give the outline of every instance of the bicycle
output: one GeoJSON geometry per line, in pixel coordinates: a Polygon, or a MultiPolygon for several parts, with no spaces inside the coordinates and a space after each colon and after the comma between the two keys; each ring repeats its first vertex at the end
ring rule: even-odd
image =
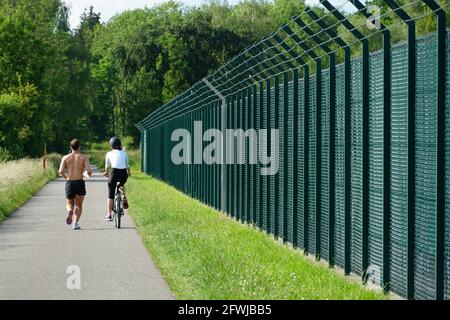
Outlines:
{"type": "Polygon", "coordinates": [[[115,196],[113,206],[113,219],[115,223],[115,227],[119,229],[121,228],[121,218],[124,214],[123,201],[123,191],[122,187],[119,182],[117,182],[115,196]]]}

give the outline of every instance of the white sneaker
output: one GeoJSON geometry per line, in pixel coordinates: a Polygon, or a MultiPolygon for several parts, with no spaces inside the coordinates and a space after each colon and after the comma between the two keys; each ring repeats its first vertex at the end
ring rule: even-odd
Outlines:
{"type": "Polygon", "coordinates": [[[109,215],[105,216],[104,220],[107,221],[113,221],[112,215],[109,215]]]}
{"type": "Polygon", "coordinates": [[[81,229],[78,223],[76,221],[73,225],[73,230],[80,230],[81,229]]]}

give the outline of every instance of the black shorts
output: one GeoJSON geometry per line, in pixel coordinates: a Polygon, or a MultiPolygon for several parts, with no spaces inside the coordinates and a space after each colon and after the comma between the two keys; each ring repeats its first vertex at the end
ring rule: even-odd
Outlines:
{"type": "Polygon", "coordinates": [[[70,200],[75,198],[75,196],[85,196],[86,194],[85,181],[83,180],[68,180],[67,182],[66,180],[65,188],[66,198],[70,200]]]}
{"type": "Polygon", "coordinates": [[[114,199],[117,184],[119,181],[122,187],[126,182],[128,178],[128,176],[127,169],[115,169],[113,168],[110,174],[108,184],[108,198],[110,199],[114,199]]]}

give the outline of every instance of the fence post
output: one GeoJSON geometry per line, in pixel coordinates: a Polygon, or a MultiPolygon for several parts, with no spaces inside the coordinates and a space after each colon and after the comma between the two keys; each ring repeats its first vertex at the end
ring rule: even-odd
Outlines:
{"type": "MultiPolygon", "coordinates": [[[[321,203],[320,198],[321,180],[321,150],[322,146],[321,141],[321,103],[322,63],[322,59],[312,50],[309,49],[304,51],[315,61],[316,69],[316,88],[315,93],[316,97],[315,106],[315,141],[316,141],[315,148],[315,211],[315,245],[316,243],[315,251],[316,259],[320,261],[321,241],[321,203]]],[[[316,35],[298,16],[294,18],[294,22],[317,44],[322,43],[316,35]]]]}
{"type": "MultiPolygon", "coordinates": [[[[230,205],[231,203],[230,213],[231,217],[236,218],[237,215],[236,210],[237,206],[236,205],[237,197],[235,196],[237,191],[236,184],[236,172],[237,170],[235,161],[236,157],[235,142],[234,135],[231,142],[230,150],[233,149],[232,156],[233,154],[233,158],[231,162],[231,168],[230,183],[231,187],[230,198],[230,205]]],[[[236,119],[237,111],[236,113],[237,95],[233,94],[231,99],[230,118],[231,118],[230,129],[236,129],[236,119]]]]}
{"type": "Polygon", "coordinates": [[[445,195],[445,135],[446,115],[445,111],[446,101],[446,47],[446,13],[434,0],[423,0],[428,7],[433,11],[437,18],[438,55],[437,60],[437,68],[438,72],[437,85],[437,101],[436,105],[437,113],[437,139],[436,143],[437,149],[437,168],[436,177],[437,181],[436,192],[436,284],[436,300],[443,300],[444,296],[444,265],[445,235],[445,204],[446,200],[445,195]]]}
{"type": "MultiPolygon", "coordinates": [[[[243,192],[242,187],[242,163],[241,165],[238,157],[236,165],[235,163],[237,174],[237,182],[236,180],[237,187],[237,192],[240,196],[236,198],[236,216],[238,221],[242,221],[242,205],[243,200],[242,193],[243,192]]],[[[242,112],[243,108],[243,95],[241,90],[237,94],[237,105],[236,116],[237,114],[236,121],[236,129],[242,129],[242,120],[243,116],[242,112]]]]}
{"type": "MultiPolygon", "coordinates": [[[[329,177],[328,181],[329,185],[328,190],[329,194],[328,231],[328,261],[330,267],[334,266],[334,236],[335,208],[335,141],[336,101],[336,69],[335,71],[336,63],[336,56],[326,43],[322,42],[318,37],[312,37],[313,41],[328,55],[329,61],[329,76],[330,80],[329,87],[330,92],[329,129],[329,160],[327,164],[329,168],[329,177]]],[[[327,29],[328,27],[307,5],[304,11],[323,29],[327,29]]]]}
{"type": "MultiPolygon", "coordinates": [[[[279,177],[280,175],[279,172],[274,176],[274,213],[273,211],[274,217],[274,235],[276,239],[280,236],[279,231],[279,227],[280,221],[278,213],[279,201],[279,177]]],[[[280,78],[278,74],[274,79],[274,96],[275,100],[274,113],[274,118],[275,128],[273,129],[279,130],[279,117],[280,99],[279,94],[280,78]]]]}
{"type": "MultiPolygon", "coordinates": [[[[309,96],[309,69],[305,69],[304,72],[304,209],[303,215],[304,229],[304,247],[305,253],[309,253],[310,249],[309,244],[309,198],[310,194],[309,189],[309,184],[310,180],[309,175],[309,165],[310,161],[309,156],[309,151],[310,145],[309,138],[309,115],[310,117],[309,109],[310,105],[309,96]]],[[[303,49],[303,51],[315,61],[316,70],[320,70],[321,60],[305,43],[302,39],[301,39],[292,31],[288,25],[284,25],[283,28],[286,33],[303,49]]],[[[320,76],[316,76],[316,81],[320,82],[320,76]]],[[[317,241],[316,244],[316,258],[319,251],[317,251],[317,241]]],[[[314,215],[317,217],[317,210],[314,215]]],[[[295,22],[301,27],[297,21],[295,22]]],[[[317,236],[317,228],[315,232],[317,236]]],[[[305,32],[310,29],[306,29],[305,32]]],[[[317,102],[316,104],[316,110],[317,108],[317,102]]]]}
{"type": "MultiPolygon", "coordinates": [[[[246,171],[247,175],[246,179],[247,197],[247,223],[253,224],[253,211],[252,209],[254,205],[253,193],[255,189],[253,187],[252,182],[254,178],[252,174],[254,167],[251,161],[250,155],[251,141],[248,144],[248,151],[246,156],[247,160],[246,164],[246,171]]],[[[253,120],[253,104],[252,93],[254,84],[247,89],[247,113],[246,126],[246,130],[254,129],[255,125],[252,120],[253,120]]]]}
{"type": "MultiPolygon", "coordinates": [[[[293,244],[296,249],[298,246],[298,234],[297,236],[298,228],[298,166],[299,156],[298,158],[299,132],[299,119],[298,115],[299,103],[298,99],[299,81],[299,74],[298,69],[294,69],[293,74],[293,136],[293,151],[294,149],[293,158],[293,164],[292,168],[293,172],[293,231],[293,244]]],[[[304,67],[307,69],[307,66],[304,67]]]]}
{"type": "Polygon", "coordinates": [[[351,166],[351,150],[350,146],[351,138],[351,121],[350,98],[350,54],[351,54],[349,45],[339,37],[335,31],[334,31],[321,20],[316,21],[328,35],[344,52],[344,123],[345,121],[344,130],[344,169],[345,173],[344,192],[344,243],[345,241],[344,250],[344,270],[345,274],[350,274],[350,231],[351,213],[350,209],[351,199],[350,200],[351,186],[350,174],[351,166]]]}
{"type": "MultiPolygon", "coordinates": [[[[304,200],[303,202],[304,206],[302,214],[303,216],[303,247],[305,254],[309,254],[309,241],[308,232],[309,216],[308,218],[309,196],[309,72],[309,68],[307,64],[304,64],[304,84],[303,92],[304,90],[303,103],[304,110],[303,143],[303,173],[304,177],[303,182],[303,196],[304,200]]],[[[285,24],[282,28],[306,53],[310,50],[299,37],[285,24]]]]}
{"type": "MultiPolygon", "coordinates": [[[[270,136],[271,128],[270,120],[271,116],[270,108],[271,94],[270,90],[271,86],[271,82],[270,79],[266,79],[266,102],[267,107],[266,114],[267,118],[266,119],[266,126],[268,131],[267,144],[267,150],[271,150],[271,134],[270,136]]],[[[269,193],[270,188],[271,178],[270,176],[266,176],[267,185],[266,186],[268,191],[267,195],[266,220],[266,231],[270,233],[271,227],[270,215],[270,191],[269,193]]]]}
{"type": "MultiPolygon", "coordinates": [[[[292,229],[293,237],[292,241],[294,247],[298,247],[298,185],[299,179],[298,166],[299,158],[298,154],[299,142],[299,99],[298,91],[299,89],[299,73],[297,68],[293,68],[293,124],[294,122],[293,131],[293,163],[292,167],[293,173],[293,214],[293,224],[292,229]]],[[[273,37],[276,42],[283,48],[290,57],[298,62],[303,67],[303,76],[309,74],[309,65],[288,45],[278,35],[274,34],[273,37]]],[[[302,42],[298,37],[296,42],[300,43],[302,42]]],[[[293,34],[292,30],[290,34],[293,34]]]]}
{"type": "MultiPolygon", "coordinates": [[[[284,97],[283,106],[284,110],[283,143],[283,175],[284,201],[283,205],[282,238],[285,243],[287,240],[287,202],[286,198],[290,196],[287,192],[287,186],[289,166],[287,162],[288,155],[287,134],[287,110],[286,101],[288,93],[287,88],[288,79],[286,71],[283,72],[284,78],[283,86],[284,92],[284,97]]],[[[264,42],[276,56],[279,56],[284,63],[291,69],[295,68],[295,67],[286,56],[285,54],[276,48],[270,40],[266,39],[264,42]]],[[[278,120],[280,103],[279,98],[279,77],[275,75],[275,115],[276,119],[275,122],[278,130],[279,118],[278,120]]],[[[279,191],[279,173],[276,174],[275,181],[275,208],[278,208],[280,192],[279,191]]],[[[279,226],[280,222],[279,215],[275,213],[275,237],[279,236],[280,227],[279,226]]],[[[270,36],[274,37],[275,35],[270,36]]]]}
{"type": "MultiPolygon", "coordinates": [[[[389,292],[389,269],[390,251],[389,247],[390,239],[390,189],[391,151],[391,65],[391,53],[390,32],[379,20],[378,22],[380,31],[383,37],[383,112],[383,197],[383,255],[382,278],[382,287],[385,292],[389,292]]],[[[349,0],[367,19],[371,19],[372,17],[367,8],[358,0],[349,0]]]]}
{"type": "Polygon", "coordinates": [[[407,299],[412,299],[414,296],[414,267],[415,237],[415,232],[414,228],[415,224],[415,106],[416,100],[415,96],[416,76],[416,47],[415,22],[394,0],[385,0],[386,4],[391,8],[408,27],[408,152],[408,211],[407,236],[408,240],[407,251],[407,299]]]}
{"type": "Polygon", "coordinates": [[[308,69],[304,76],[304,131],[303,135],[304,139],[304,155],[303,159],[304,169],[304,210],[303,214],[304,230],[304,251],[307,255],[309,251],[309,237],[308,232],[309,218],[308,214],[309,200],[309,71],[308,69]]]}
{"type": "MultiPolygon", "coordinates": [[[[263,190],[265,177],[261,175],[261,172],[258,172],[260,175],[258,190],[259,190],[259,211],[258,213],[259,217],[259,221],[258,226],[260,229],[264,229],[264,223],[263,213],[264,215],[263,205],[264,201],[263,196],[264,192],[263,190]]],[[[259,83],[259,100],[258,111],[259,109],[258,115],[259,113],[258,122],[258,126],[259,130],[264,128],[263,117],[264,109],[263,111],[264,99],[264,82],[262,81],[260,82],[259,83]]],[[[258,153],[261,158],[260,149],[259,148],[258,153]]],[[[258,141],[258,147],[260,144],[261,140],[258,141]]]]}
{"type": "Polygon", "coordinates": [[[288,192],[288,174],[290,169],[289,164],[289,146],[288,141],[289,137],[288,133],[289,121],[288,105],[289,97],[289,75],[286,71],[283,76],[283,95],[284,99],[283,104],[283,141],[284,150],[283,176],[283,185],[284,201],[283,206],[284,210],[283,215],[283,241],[286,243],[288,240],[288,228],[287,230],[288,222],[287,224],[288,216],[288,204],[289,196],[292,197],[288,192]]]}
{"type": "Polygon", "coordinates": [[[351,24],[349,20],[342,15],[328,0],[322,0],[320,1],[331,14],[350,32],[362,43],[363,49],[362,60],[363,64],[362,95],[362,179],[362,254],[361,269],[363,281],[366,282],[366,274],[368,265],[368,193],[369,151],[368,147],[369,113],[369,79],[368,75],[369,69],[369,44],[367,38],[357,29],[351,24]]]}
{"type": "MultiPolygon", "coordinates": [[[[252,192],[253,200],[252,198],[253,206],[253,210],[252,214],[253,218],[253,223],[256,227],[257,223],[257,201],[259,201],[257,197],[257,176],[259,173],[257,170],[257,164],[252,165],[253,179],[252,184],[253,194],[252,192]]],[[[257,93],[257,86],[256,84],[252,86],[252,118],[252,122],[253,128],[259,132],[258,120],[257,113],[258,106],[257,93]]],[[[256,150],[254,155],[257,159],[258,152],[256,150]]],[[[258,147],[259,141],[256,144],[256,148],[258,147]]]]}
{"type": "MultiPolygon", "coordinates": [[[[245,138],[242,152],[244,153],[244,160],[240,167],[240,189],[241,187],[240,193],[241,197],[240,214],[241,221],[248,222],[247,219],[246,207],[248,203],[247,193],[246,186],[246,167],[245,138]]],[[[240,128],[245,132],[246,128],[246,124],[248,115],[248,101],[246,101],[247,89],[241,89],[241,102],[240,106],[241,110],[240,115],[240,128]]]]}

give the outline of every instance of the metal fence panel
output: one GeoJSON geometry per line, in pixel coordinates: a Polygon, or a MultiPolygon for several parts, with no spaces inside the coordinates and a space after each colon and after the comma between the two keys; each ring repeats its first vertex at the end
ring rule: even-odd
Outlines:
{"type": "Polygon", "coordinates": [[[376,284],[381,285],[383,280],[383,274],[382,269],[384,264],[383,249],[383,234],[389,230],[383,230],[384,219],[383,200],[384,202],[383,178],[384,166],[383,159],[384,155],[383,151],[384,145],[383,135],[384,103],[383,99],[384,95],[383,84],[383,51],[370,55],[369,65],[370,71],[369,118],[369,214],[369,272],[370,280],[376,284]]]}
{"type": "Polygon", "coordinates": [[[445,232],[445,256],[444,271],[445,269],[444,289],[445,299],[450,301],[450,89],[449,91],[450,85],[450,32],[447,32],[447,40],[446,44],[447,48],[446,53],[447,53],[446,62],[446,108],[446,143],[445,147],[446,157],[446,187],[445,196],[446,201],[445,232]]]}
{"type": "Polygon", "coordinates": [[[321,91],[322,95],[320,112],[321,118],[321,132],[319,133],[321,136],[321,155],[320,153],[321,161],[321,187],[319,192],[321,207],[320,213],[321,211],[320,228],[321,232],[320,236],[321,240],[320,253],[320,257],[326,260],[329,260],[329,226],[330,222],[329,215],[330,198],[329,193],[329,164],[328,166],[330,155],[330,97],[330,74],[329,70],[324,70],[322,73],[322,87],[321,91]]]}
{"type": "Polygon", "coordinates": [[[437,101],[437,84],[435,80],[437,76],[437,40],[434,36],[421,39],[417,41],[416,105],[416,195],[415,222],[415,270],[414,275],[415,299],[422,299],[434,297],[436,293],[436,203],[437,141],[437,111],[436,107],[437,101]]]}
{"type": "Polygon", "coordinates": [[[304,228],[305,220],[304,222],[305,201],[305,191],[304,187],[305,173],[305,166],[304,159],[305,155],[304,144],[305,112],[304,95],[304,79],[299,79],[298,93],[299,99],[298,103],[299,103],[298,113],[299,113],[298,119],[299,135],[298,139],[299,141],[299,147],[296,151],[298,155],[298,195],[296,195],[298,200],[298,206],[297,210],[298,214],[297,219],[297,232],[298,246],[303,249],[305,248],[304,238],[305,238],[304,232],[304,228]]]}
{"type": "Polygon", "coordinates": [[[284,140],[284,82],[283,84],[280,76],[280,78],[278,87],[277,102],[275,110],[277,114],[275,118],[275,124],[279,131],[279,169],[278,173],[275,177],[276,182],[275,189],[276,202],[274,206],[275,207],[276,223],[277,226],[276,235],[282,239],[284,235],[284,213],[286,209],[285,204],[285,200],[284,179],[288,179],[285,176],[287,171],[284,165],[284,151],[287,146],[284,140]]]}
{"type": "MultiPolygon", "coordinates": [[[[261,167],[259,160],[256,165],[255,180],[255,205],[256,209],[255,212],[256,226],[262,229],[263,221],[263,194],[263,178],[260,173],[261,167]]],[[[257,90],[255,93],[255,118],[256,122],[255,129],[259,132],[262,127],[262,102],[263,96],[262,83],[259,83],[257,89],[259,89],[259,93],[257,90]]],[[[261,155],[259,148],[260,144],[260,140],[258,138],[256,153],[258,159],[260,159],[261,155]]]]}
{"type": "Polygon", "coordinates": [[[407,239],[408,187],[408,130],[407,81],[407,47],[403,45],[392,48],[392,112],[391,167],[391,216],[390,261],[391,277],[390,285],[392,290],[401,295],[405,296],[407,287],[407,239]]]}
{"type": "Polygon", "coordinates": [[[294,85],[292,80],[288,84],[288,105],[286,106],[287,110],[287,129],[286,127],[288,139],[286,142],[286,147],[288,150],[288,157],[287,162],[289,165],[287,176],[287,190],[285,190],[287,196],[286,205],[287,216],[286,227],[287,233],[286,237],[288,242],[293,243],[294,239],[294,218],[293,197],[295,197],[294,192],[293,183],[294,179],[294,175],[292,165],[294,162],[294,127],[294,93],[293,95],[294,85]]]}
{"type": "Polygon", "coordinates": [[[308,170],[309,174],[308,183],[308,241],[308,251],[314,255],[316,252],[316,198],[317,194],[316,185],[316,114],[317,110],[316,99],[316,76],[311,76],[309,80],[310,84],[309,85],[309,137],[308,164],[308,170]]]}
{"type": "MultiPolygon", "coordinates": [[[[276,214],[277,216],[276,199],[277,196],[276,191],[276,178],[272,175],[268,176],[268,187],[269,195],[268,193],[269,203],[269,223],[270,227],[267,231],[271,234],[275,234],[276,230],[275,219],[276,214]]],[[[270,92],[270,98],[268,102],[268,106],[269,128],[272,129],[276,129],[276,124],[275,119],[276,117],[274,108],[275,104],[275,87],[272,86],[268,91],[270,92]]],[[[272,146],[274,142],[271,135],[269,134],[270,144],[272,146]]]]}
{"type": "Polygon", "coordinates": [[[351,185],[351,270],[357,274],[362,274],[362,189],[362,163],[363,159],[362,150],[362,80],[362,59],[357,59],[352,61],[351,66],[351,122],[351,185]]]}
{"type": "MultiPolygon", "coordinates": [[[[384,283],[383,274],[387,275],[390,290],[403,296],[408,295],[408,261],[414,262],[412,282],[415,299],[434,299],[438,294],[438,285],[444,285],[444,299],[450,299],[450,200],[450,31],[447,32],[445,147],[438,145],[438,45],[436,33],[416,40],[416,53],[415,122],[414,140],[408,141],[408,48],[404,43],[391,48],[391,134],[390,138],[391,166],[390,175],[384,175],[387,168],[384,163],[386,147],[384,121],[387,121],[385,108],[384,57],[382,51],[373,53],[369,56],[368,128],[363,126],[363,58],[353,59],[350,64],[350,95],[346,97],[345,68],[343,63],[335,67],[335,88],[331,86],[330,69],[310,76],[307,67],[302,70],[303,77],[294,83],[290,73],[271,76],[255,84],[248,83],[226,96],[226,119],[222,119],[222,107],[218,99],[199,96],[187,97],[193,101],[175,117],[158,116],[155,122],[147,122],[141,128],[141,170],[219,210],[224,200],[227,214],[243,222],[254,224],[263,230],[343,268],[350,258],[350,271],[361,275],[364,271],[364,257],[368,257],[369,279],[380,285],[384,283]],[[261,160],[262,145],[266,144],[268,156],[274,143],[270,129],[279,129],[279,166],[277,175],[261,175],[261,169],[267,165],[249,163],[250,138],[245,138],[245,164],[237,164],[238,156],[235,148],[231,164],[204,164],[176,165],[171,161],[171,151],[176,142],[170,140],[173,130],[184,128],[191,133],[190,156],[194,162],[195,121],[201,121],[204,132],[209,129],[219,129],[225,120],[227,129],[255,129],[257,133],[257,159],[261,160]],[[439,250],[438,199],[436,193],[438,189],[439,148],[445,148],[445,207],[444,252],[442,261],[439,250]],[[410,208],[408,186],[409,145],[415,145],[414,190],[414,238],[408,242],[408,212],[410,208]],[[368,189],[363,190],[363,158],[368,158],[368,189]],[[364,211],[368,207],[368,246],[364,246],[364,211]],[[363,129],[368,129],[368,153],[363,155],[363,129]],[[330,132],[330,109],[335,111],[334,131],[330,132]],[[330,181],[330,159],[334,159],[335,179],[330,181]],[[330,154],[330,136],[334,136],[334,154],[330,154]],[[330,95],[335,89],[335,105],[330,104],[330,95]],[[269,129],[266,136],[260,134],[259,129],[269,129]],[[226,199],[221,198],[222,187],[226,190],[226,199]],[[363,192],[367,191],[368,201],[363,202],[363,192]],[[413,260],[408,260],[408,252],[413,252],[413,260]],[[351,122],[345,121],[349,110],[351,122]],[[297,172],[292,168],[296,158],[297,172]],[[390,204],[388,213],[384,203],[390,204]],[[224,185],[221,180],[226,170],[224,185]],[[438,273],[444,261],[444,270],[438,273]],[[350,108],[345,108],[349,98],[350,108]],[[329,214],[334,207],[334,216],[329,214]]],[[[202,151],[212,141],[202,141],[200,147],[202,151]]],[[[224,160],[231,150],[226,149],[224,160]]],[[[231,143],[236,147],[236,136],[231,143]]],[[[225,141],[227,132],[222,132],[225,141]]]]}
{"type": "Polygon", "coordinates": [[[345,255],[345,173],[345,134],[345,110],[344,71],[344,65],[340,65],[336,67],[336,124],[335,128],[336,132],[335,136],[336,142],[335,146],[336,156],[336,186],[335,197],[336,201],[335,224],[335,261],[336,265],[342,268],[344,267],[345,255]]]}
{"type": "MultiPolygon", "coordinates": [[[[270,229],[270,224],[269,215],[270,211],[269,204],[269,181],[268,176],[261,176],[262,184],[262,201],[263,199],[261,211],[262,215],[262,226],[264,230],[269,231],[270,229]]],[[[261,127],[267,130],[271,128],[267,125],[269,121],[268,106],[270,103],[267,98],[268,96],[267,90],[268,91],[267,87],[259,94],[262,94],[262,113],[261,117],[262,121],[261,127]]],[[[268,146],[269,135],[262,135],[262,141],[265,146],[268,146]]]]}

